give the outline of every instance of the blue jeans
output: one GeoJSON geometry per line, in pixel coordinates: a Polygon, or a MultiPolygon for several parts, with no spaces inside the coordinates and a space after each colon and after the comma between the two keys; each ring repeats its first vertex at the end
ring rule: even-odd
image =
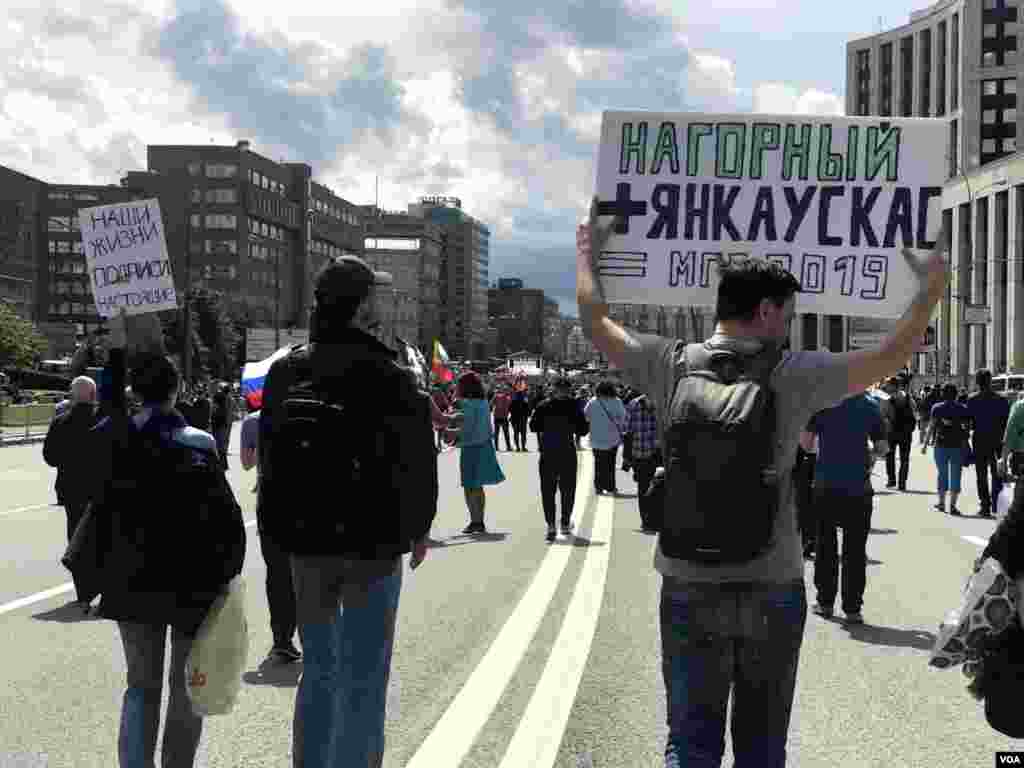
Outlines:
{"type": "Polygon", "coordinates": [[[938,471],[938,493],[943,494],[947,492],[960,493],[961,489],[961,479],[964,450],[958,447],[950,447],[934,446],[934,458],[938,471]]]}
{"type": "MultiPolygon", "coordinates": [[[[118,622],[126,659],[128,685],[123,700],[118,743],[119,765],[123,768],[153,768],[160,719],[163,671],[168,627],[128,622],[118,622]]],[[[169,676],[169,701],[163,735],[161,764],[165,768],[192,768],[200,741],[204,721],[192,712],[185,685],[185,661],[193,639],[178,630],[171,630],[171,658],[169,676]]]]}
{"type": "Polygon", "coordinates": [[[304,666],[296,698],[293,731],[293,768],[380,768],[383,762],[386,694],[388,684],[402,576],[402,558],[397,558],[384,573],[368,571],[365,563],[338,557],[291,557],[304,666]]]}
{"type": "Polygon", "coordinates": [[[724,754],[727,706],[731,691],[733,704],[731,726],[735,768],[780,768],[786,764],[786,745],[800,650],[807,612],[804,581],[775,584],[683,584],[664,579],[660,609],[664,680],[667,694],[669,735],[665,753],[665,768],[719,768],[724,754]]]}

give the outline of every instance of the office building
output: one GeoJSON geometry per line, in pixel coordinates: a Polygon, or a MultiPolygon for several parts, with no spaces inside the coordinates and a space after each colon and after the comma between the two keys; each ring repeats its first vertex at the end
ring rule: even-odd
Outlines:
{"type": "Polygon", "coordinates": [[[249,141],[239,141],[233,146],[149,146],[147,174],[129,174],[124,183],[131,187],[143,187],[157,194],[168,211],[168,247],[174,257],[176,280],[183,287],[184,264],[187,256],[190,284],[206,286],[224,292],[241,315],[249,318],[251,325],[307,328],[312,301],[312,279],[327,259],[347,252],[362,255],[364,232],[361,210],[312,178],[312,169],[304,163],[278,163],[253,151],[249,141]]]}
{"type": "Polygon", "coordinates": [[[0,166],[0,300],[8,305],[23,318],[31,320],[37,319],[35,300],[37,277],[37,246],[40,236],[40,218],[45,196],[45,182],[0,166]]]}
{"type": "Polygon", "coordinates": [[[384,211],[374,206],[361,207],[365,228],[364,247],[366,259],[378,269],[392,273],[395,281],[391,295],[395,332],[398,336],[417,346],[426,354],[431,351],[434,340],[442,337],[441,314],[441,278],[443,242],[442,227],[437,223],[406,213],[384,211]]]}
{"type": "Polygon", "coordinates": [[[441,340],[448,352],[455,358],[481,359],[487,356],[489,247],[490,231],[488,227],[462,210],[461,200],[453,197],[421,197],[418,202],[408,205],[409,213],[440,225],[442,230],[443,247],[441,265],[441,340]]]}
{"type": "Polygon", "coordinates": [[[522,279],[500,280],[498,286],[487,290],[490,325],[498,330],[497,352],[499,356],[520,352],[528,352],[539,356],[544,354],[545,324],[545,296],[543,290],[524,288],[522,279]]]}
{"type": "Polygon", "coordinates": [[[1019,4],[1010,0],[960,0],[939,3],[911,15],[908,25],[848,44],[847,111],[859,115],[939,117],[949,122],[949,150],[944,160],[948,179],[943,192],[944,220],[951,232],[952,283],[935,316],[937,345],[912,361],[915,372],[941,380],[952,377],[964,383],[981,367],[997,372],[1024,371],[1024,296],[1020,290],[1024,211],[1024,158],[1016,153],[1019,128],[1017,96],[1021,83],[1021,55],[1018,51],[1019,4]]]}

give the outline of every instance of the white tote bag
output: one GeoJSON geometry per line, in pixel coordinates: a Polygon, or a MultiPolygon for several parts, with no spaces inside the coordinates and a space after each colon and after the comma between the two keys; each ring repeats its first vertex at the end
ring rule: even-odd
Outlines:
{"type": "Polygon", "coordinates": [[[247,660],[249,643],[245,613],[245,583],[241,576],[237,576],[228,584],[225,592],[217,597],[196,634],[186,665],[187,689],[194,713],[199,716],[227,714],[233,709],[241,688],[243,671],[247,660]]]}
{"type": "Polygon", "coordinates": [[[996,517],[997,521],[1001,521],[1006,517],[1013,500],[1015,485],[1012,483],[1006,483],[1003,487],[997,499],[996,506],[996,517]]]}

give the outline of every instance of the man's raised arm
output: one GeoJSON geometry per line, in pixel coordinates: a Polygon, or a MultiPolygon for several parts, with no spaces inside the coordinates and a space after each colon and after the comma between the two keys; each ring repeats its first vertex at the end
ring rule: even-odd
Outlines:
{"type": "Polygon", "coordinates": [[[626,350],[629,339],[628,332],[609,317],[608,308],[597,271],[597,260],[608,238],[611,227],[598,222],[596,198],[593,199],[589,219],[577,229],[577,296],[580,320],[584,334],[610,361],[617,368],[625,368],[626,350]]]}

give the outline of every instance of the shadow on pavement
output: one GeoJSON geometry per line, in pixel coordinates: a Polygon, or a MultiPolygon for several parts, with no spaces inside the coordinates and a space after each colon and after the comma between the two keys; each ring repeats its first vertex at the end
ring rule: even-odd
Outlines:
{"type": "Polygon", "coordinates": [[[865,643],[893,647],[906,647],[930,651],[934,646],[936,637],[933,633],[921,630],[905,630],[886,627],[874,626],[869,624],[855,625],[844,624],[844,628],[849,634],[852,639],[865,643]]]}
{"type": "Polygon", "coordinates": [[[619,492],[619,493],[612,494],[613,497],[619,499],[635,499],[639,496],[635,493],[629,494],[631,493],[623,493],[619,492]]]}
{"type": "Polygon", "coordinates": [[[287,663],[276,662],[265,659],[256,670],[244,673],[243,681],[249,685],[268,686],[281,688],[297,686],[303,667],[301,662],[287,663]]]}
{"type": "Polygon", "coordinates": [[[32,618],[41,621],[50,621],[62,623],[76,623],[84,621],[91,621],[101,619],[95,613],[85,614],[77,602],[73,601],[59,607],[45,612],[32,615],[32,618]]]}
{"type": "Polygon", "coordinates": [[[897,529],[885,528],[881,529],[871,528],[870,530],[870,534],[881,535],[897,534],[900,531],[897,529]]]}
{"type": "Polygon", "coordinates": [[[921,490],[907,490],[900,493],[907,495],[920,495],[931,496],[937,493],[933,490],[929,491],[921,490]]]}
{"type": "Polygon", "coordinates": [[[594,541],[570,533],[567,537],[557,539],[551,544],[558,545],[585,548],[593,546],[607,546],[606,542],[594,541]]]}
{"type": "Polygon", "coordinates": [[[496,542],[503,541],[509,537],[507,533],[463,534],[460,533],[449,537],[445,539],[429,539],[427,544],[428,548],[442,548],[481,542],[496,542]]]}
{"type": "Polygon", "coordinates": [[[875,560],[869,557],[868,557],[866,561],[867,565],[878,565],[885,564],[881,561],[875,560]]]}

